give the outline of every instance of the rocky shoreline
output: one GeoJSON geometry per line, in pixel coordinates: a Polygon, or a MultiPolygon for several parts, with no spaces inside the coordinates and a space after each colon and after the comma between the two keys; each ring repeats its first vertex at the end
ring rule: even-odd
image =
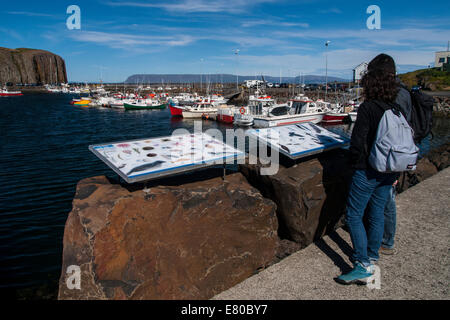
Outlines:
{"type": "MultiPolygon", "coordinates": [[[[226,176],[225,180],[219,177],[176,185],[154,185],[148,188],[123,186],[104,177],[87,178],[79,182],[72,210],[66,223],[64,238],[63,265],[59,285],[59,299],[208,299],[319,239],[342,225],[342,218],[345,211],[345,201],[352,172],[346,160],[346,150],[336,150],[297,162],[282,163],[279,173],[273,176],[259,176],[259,165],[241,165],[238,172],[226,176]],[[71,264],[81,268],[81,290],[69,290],[66,283],[69,276],[66,271],[71,264]]],[[[403,191],[450,166],[450,142],[420,160],[417,171],[406,175],[402,187],[403,191]]]]}

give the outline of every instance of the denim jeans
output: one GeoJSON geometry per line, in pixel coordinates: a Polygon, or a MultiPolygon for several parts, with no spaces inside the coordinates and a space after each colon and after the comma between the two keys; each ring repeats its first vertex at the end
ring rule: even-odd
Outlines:
{"type": "Polygon", "coordinates": [[[352,259],[355,262],[359,262],[364,266],[369,266],[372,260],[379,260],[378,252],[381,246],[384,230],[384,213],[386,204],[392,185],[396,179],[397,175],[390,173],[380,173],[370,168],[362,170],[358,170],[354,173],[347,202],[346,223],[350,233],[354,251],[352,259]],[[367,207],[367,224],[365,228],[363,220],[366,207],[367,207]]]}
{"type": "Polygon", "coordinates": [[[395,185],[391,189],[390,194],[387,201],[384,213],[384,233],[382,243],[382,247],[390,249],[394,248],[394,240],[396,229],[396,205],[395,200],[396,194],[395,185]]]}

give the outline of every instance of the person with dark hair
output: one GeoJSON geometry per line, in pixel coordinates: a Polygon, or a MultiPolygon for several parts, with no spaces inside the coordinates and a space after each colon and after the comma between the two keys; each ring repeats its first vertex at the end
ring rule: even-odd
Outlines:
{"type": "Polygon", "coordinates": [[[398,107],[395,102],[400,90],[396,75],[396,69],[394,60],[386,54],[380,54],[369,63],[367,72],[363,77],[361,82],[363,89],[364,101],[359,108],[357,119],[352,134],[350,149],[351,162],[355,172],[353,176],[347,201],[346,223],[349,230],[354,251],[352,258],[354,265],[353,270],[336,278],[336,281],[343,284],[362,283],[374,273],[374,262],[379,259],[379,251],[382,242],[384,230],[384,216],[385,208],[392,186],[397,179],[397,173],[382,173],[373,169],[369,163],[369,156],[376,136],[379,123],[386,110],[398,107]],[[362,218],[366,218],[366,226],[362,218]]]}

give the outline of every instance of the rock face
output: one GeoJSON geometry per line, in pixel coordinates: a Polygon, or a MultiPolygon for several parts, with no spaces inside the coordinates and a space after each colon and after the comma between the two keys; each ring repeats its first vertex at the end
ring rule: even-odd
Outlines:
{"type": "Polygon", "coordinates": [[[399,189],[401,193],[402,192],[413,186],[414,186],[436,174],[437,172],[445,169],[450,166],[450,143],[448,143],[434,150],[433,150],[418,162],[416,171],[403,173],[399,179],[400,183],[399,189]]]}
{"type": "Polygon", "coordinates": [[[67,83],[67,77],[65,63],[63,59],[59,56],[44,50],[28,49],[23,48],[13,49],[4,48],[0,47],[0,82],[4,84],[9,82],[15,84],[39,84],[62,83],[67,83]]]}
{"type": "Polygon", "coordinates": [[[346,202],[352,171],[347,162],[346,153],[343,149],[321,155],[314,159],[300,163],[290,167],[281,166],[277,174],[270,176],[263,176],[259,174],[260,167],[256,165],[243,165],[239,168],[252,185],[258,188],[264,196],[274,201],[277,205],[277,214],[280,226],[280,236],[296,242],[303,248],[330,231],[341,225],[341,218],[345,212],[346,202]]]}
{"type": "Polygon", "coordinates": [[[225,181],[219,178],[177,186],[161,186],[135,191],[129,191],[120,185],[111,183],[104,177],[96,177],[79,181],[72,211],[69,215],[65,228],[62,272],[59,287],[59,299],[206,299],[237,284],[266,266],[274,259],[278,243],[277,231],[276,206],[273,202],[262,197],[258,191],[249,185],[240,172],[226,177],[225,181]],[[67,288],[66,281],[67,277],[66,270],[71,264],[81,268],[81,290],[67,288]]]}
{"type": "Polygon", "coordinates": [[[450,98],[446,96],[436,96],[434,97],[433,97],[435,101],[433,108],[433,111],[448,117],[450,114],[450,98]]]}

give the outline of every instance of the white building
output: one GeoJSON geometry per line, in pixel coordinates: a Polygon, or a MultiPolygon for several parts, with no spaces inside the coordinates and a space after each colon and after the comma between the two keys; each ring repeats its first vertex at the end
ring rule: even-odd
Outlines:
{"type": "Polygon", "coordinates": [[[363,75],[367,72],[368,64],[369,63],[363,62],[353,69],[353,82],[359,82],[362,78],[363,75]]]}
{"type": "Polygon", "coordinates": [[[441,51],[435,53],[435,67],[438,68],[442,68],[444,64],[450,62],[450,51],[441,51]]]}

